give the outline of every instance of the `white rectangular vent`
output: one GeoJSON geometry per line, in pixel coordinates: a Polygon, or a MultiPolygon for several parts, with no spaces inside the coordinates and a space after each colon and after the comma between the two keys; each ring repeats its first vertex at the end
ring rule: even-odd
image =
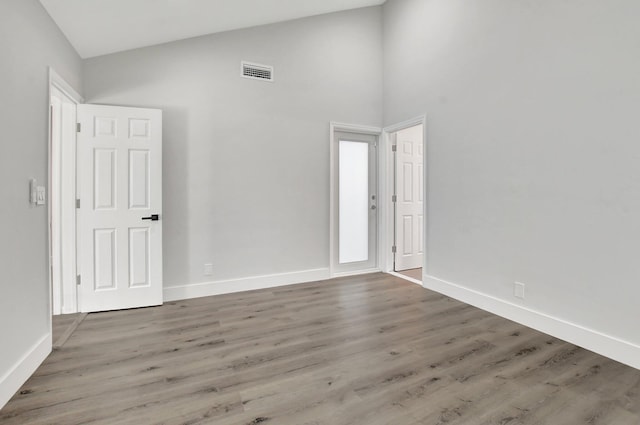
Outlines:
{"type": "Polygon", "coordinates": [[[260,80],[265,81],[274,81],[274,70],[272,66],[263,65],[246,62],[243,61],[241,64],[241,76],[247,78],[260,80]]]}

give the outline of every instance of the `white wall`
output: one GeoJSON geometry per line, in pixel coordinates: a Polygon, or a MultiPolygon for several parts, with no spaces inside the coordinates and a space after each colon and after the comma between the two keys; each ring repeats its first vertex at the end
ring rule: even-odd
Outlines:
{"type": "Polygon", "coordinates": [[[160,108],[164,110],[164,253],[165,287],[325,268],[329,265],[329,120],[380,126],[382,119],[382,98],[381,7],[373,7],[202,37],[90,59],[85,62],[85,96],[87,102],[160,108]],[[270,84],[239,77],[241,59],[275,66],[275,82],[270,84]],[[213,276],[204,276],[203,264],[211,262],[214,266],[213,276]]]}
{"type": "Polygon", "coordinates": [[[391,124],[426,112],[428,116],[428,272],[431,276],[593,331],[631,344],[640,345],[639,315],[640,283],[640,52],[638,48],[640,3],[635,0],[576,0],[554,1],[522,0],[389,0],[384,7],[385,124],[391,124]],[[526,298],[522,301],[513,297],[514,281],[526,283],[526,298]]]}
{"type": "Polygon", "coordinates": [[[47,186],[48,124],[48,65],[52,67],[77,89],[81,87],[82,68],[80,59],[37,0],[1,0],[0,5],[0,94],[0,128],[3,132],[0,147],[0,390],[0,407],[4,403],[6,396],[18,388],[11,387],[19,373],[11,374],[25,356],[50,333],[50,315],[48,269],[47,207],[30,207],[28,185],[29,178],[36,178],[40,184],[47,186]]]}

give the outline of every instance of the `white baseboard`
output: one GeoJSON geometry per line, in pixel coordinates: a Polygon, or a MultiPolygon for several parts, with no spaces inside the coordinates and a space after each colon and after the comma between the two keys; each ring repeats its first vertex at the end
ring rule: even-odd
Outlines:
{"type": "Polygon", "coordinates": [[[577,324],[531,309],[498,298],[484,293],[425,274],[423,278],[423,286],[429,289],[529,327],[610,358],[640,370],[640,346],[577,324]]]}
{"type": "Polygon", "coordinates": [[[368,269],[358,270],[353,271],[339,272],[330,273],[330,278],[336,278],[343,277],[356,276],[369,274],[382,272],[380,268],[372,268],[368,269]]]}
{"type": "Polygon", "coordinates": [[[4,375],[0,379],[0,409],[2,409],[6,404],[44,361],[51,352],[52,348],[52,335],[49,333],[39,341],[4,375]]]}
{"type": "Polygon", "coordinates": [[[243,278],[186,285],[169,287],[164,288],[164,301],[173,301],[225,294],[246,291],[310,282],[319,280],[330,279],[329,269],[324,268],[285,273],[243,278]]]}

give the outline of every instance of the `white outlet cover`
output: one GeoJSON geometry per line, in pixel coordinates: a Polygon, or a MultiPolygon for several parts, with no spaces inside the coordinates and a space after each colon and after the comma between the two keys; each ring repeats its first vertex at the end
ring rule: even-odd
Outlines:
{"type": "Polygon", "coordinates": [[[205,276],[209,276],[213,274],[213,265],[214,264],[208,263],[204,265],[204,274],[205,276]]]}
{"type": "Polygon", "coordinates": [[[519,282],[515,282],[514,287],[514,296],[518,298],[523,299],[525,298],[525,284],[519,282]]]}

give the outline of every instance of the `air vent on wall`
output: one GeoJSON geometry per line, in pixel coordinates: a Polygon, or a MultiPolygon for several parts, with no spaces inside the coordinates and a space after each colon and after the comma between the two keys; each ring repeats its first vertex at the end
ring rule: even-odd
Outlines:
{"type": "Polygon", "coordinates": [[[260,80],[265,81],[274,81],[274,70],[272,66],[268,66],[246,62],[243,61],[241,64],[241,76],[247,78],[260,80]]]}

